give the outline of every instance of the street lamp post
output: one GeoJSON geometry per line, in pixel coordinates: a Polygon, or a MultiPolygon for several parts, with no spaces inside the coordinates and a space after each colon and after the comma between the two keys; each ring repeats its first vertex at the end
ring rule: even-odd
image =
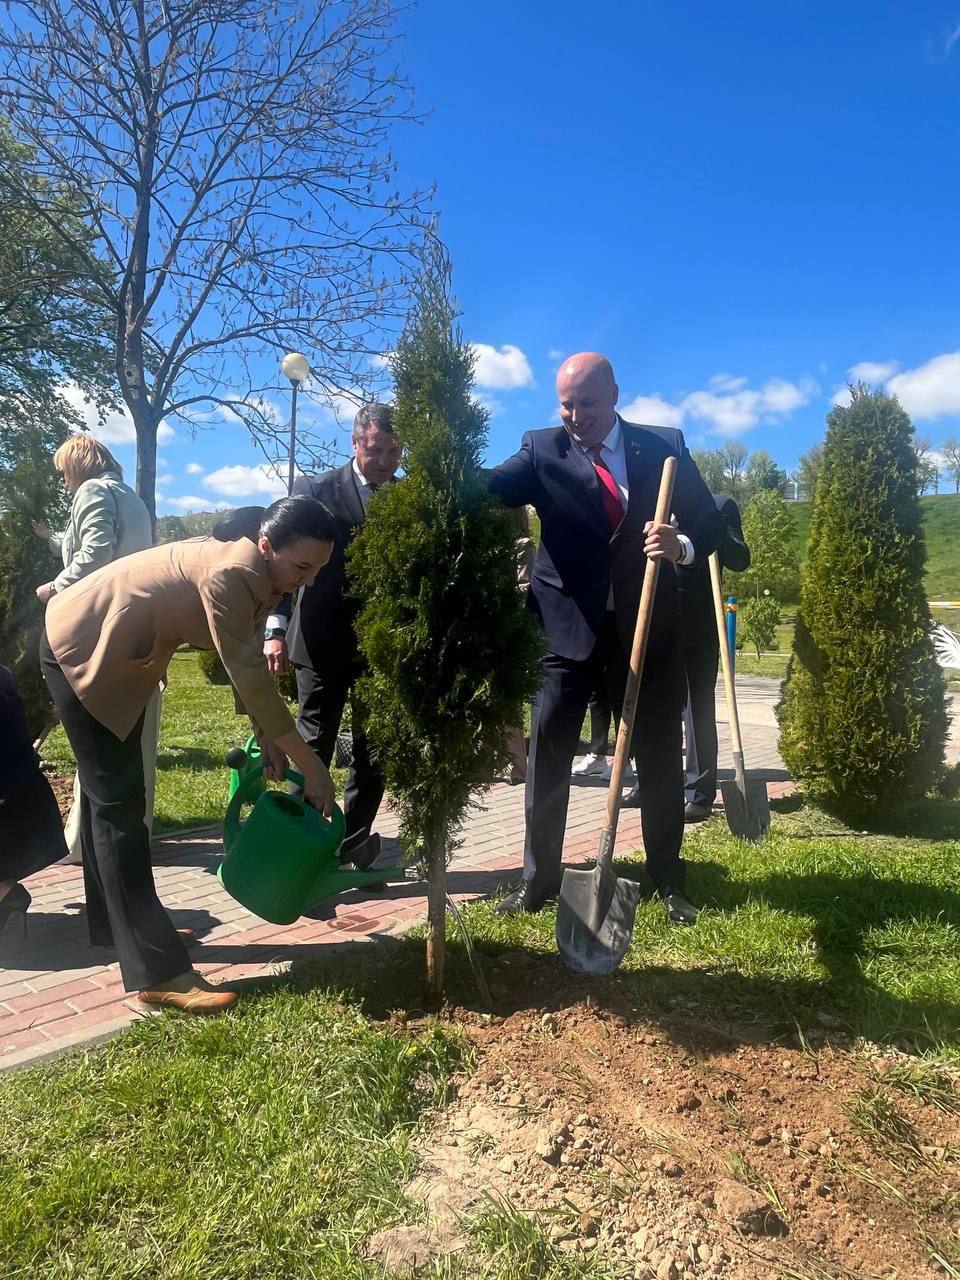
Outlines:
{"type": "Polygon", "coordinates": [[[290,381],[292,391],[289,448],[288,478],[287,493],[292,493],[295,469],[297,395],[300,386],[310,373],[308,360],[301,353],[287,353],[281,363],[281,371],[290,381]]]}

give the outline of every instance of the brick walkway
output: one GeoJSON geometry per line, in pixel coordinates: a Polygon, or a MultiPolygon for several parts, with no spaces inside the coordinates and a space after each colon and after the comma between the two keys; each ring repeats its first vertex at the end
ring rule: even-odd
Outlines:
{"type": "MultiPolygon", "coordinates": [[[[146,1013],[121,988],[117,966],[109,953],[88,946],[85,926],[81,869],[58,865],[28,881],[33,899],[26,942],[12,924],[0,940],[0,1068],[18,1065],[112,1033],[146,1013]]],[[[192,952],[197,969],[218,982],[278,972],[322,944],[365,941],[403,930],[425,918],[424,885],[412,882],[391,887],[383,894],[351,892],[323,904],[313,915],[285,928],[266,924],[233,901],[221,887],[215,873],[222,851],[218,829],[159,839],[155,844],[155,871],[159,894],[177,925],[193,927],[203,940],[192,952]]],[[[450,893],[460,901],[489,893],[506,880],[517,879],[522,859],[524,789],[495,785],[466,827],[463,847],[449,869],[450,893]]],[[[773,713],[774,681],[740,681],[745,752],[750,769],[768,781],[771,796],[784,792],[790,784],[777,753],[773,713]]],[[[583,863],[594,857],[605,805],[606,786],[586,779],[572,787],[564,858],[571,864],[583,863]]],[[[625,809],[620,818],[617,851],[629,851],[641,845],[639,814],[625,809]]],[[[397,854],[395,817],[385,808],[377,825],[385,838],[384,857],[397,854]]],[[[719,707],[721,764],[730,759],[723,711],[719,707]]]]}

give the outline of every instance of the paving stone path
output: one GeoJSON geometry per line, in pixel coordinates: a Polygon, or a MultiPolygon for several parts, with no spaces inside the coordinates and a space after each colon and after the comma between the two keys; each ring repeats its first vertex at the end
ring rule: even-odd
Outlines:
{"type": "MultiPolygon", "coordinates": [[[[0,939],[0,1069],[21,1065],[113,1033],[147,1013],[122,988],[113,955],[88,944],[84,916],[82,872],[79,867],[55,866],[28,881],[33,899],[25,941],[13,924],[0,939]]],[[[425,918],[424,885],[413,882],[392,886],[383,894],[353,892],[334,898],[289,928],[270,925],[249,913],[226,894],[215,875],[223,851],[218,827],[158,839],[153,849],[158,892],[177,926],[194,928],[202,942],[191,951],[198,970],[218,982],[275,973],[306,957],[318,946],[349,941],[359,944],[402,931],[425,918]]],[[[449,869],[450,893],[461,901],[488,894],[520,874],[523,838],[523,788],[495,785],[466,825],[463,845],[449,869]]],[[[738,679],[745,752],[750,769],[766,779],[771,796],[782,794],[791,786],[776,749],[776,681],[738,679]]],[[[594,857],[605,805],[606,785],[590,779],[573,784],[564,852],[566,863],[580,865],[594,857]]],[[[622,811],[616,851],[625,853],[642,845],[638,812],[622,811]]],[[[384,837],[386,858],[397,852],[395,818],[385,804],[377,825],[384,837]]],[[[730,759],[724,708],[718,703],[721,765],[730,759]]],[[[960,755],[960,740],[952,740],[952,759],[960,755]]]]}

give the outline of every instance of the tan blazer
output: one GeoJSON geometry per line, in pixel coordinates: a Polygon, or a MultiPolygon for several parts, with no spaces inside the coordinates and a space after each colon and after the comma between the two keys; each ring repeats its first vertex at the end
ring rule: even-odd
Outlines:
{"type": "Polygon", "coordinates": [[[217,650],[243,707],[267,737],[272,739],[295,728],[291,715],[265,665],[262,648],[265,619],[280,598],[272,591],[264,559],[255,544],[247,538],[225,544],[208,537],[170,543],[126,556],[90,574],[51,599],[46,611],[46,629],[50,646],[74,692],[92,716],[122,740],[129,735],[180,643],[217,650]]]}

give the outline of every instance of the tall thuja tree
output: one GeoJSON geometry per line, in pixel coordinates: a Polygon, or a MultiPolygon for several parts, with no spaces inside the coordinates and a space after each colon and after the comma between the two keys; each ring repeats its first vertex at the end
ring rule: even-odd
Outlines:
{"type": "Polygon", "coordinates": [[[782,756],[793,774],[829,808],[865,823],[910,811],[940,779],[946,731],[945,688],[930,640],[930,619],[923,583],[925,549],[917,490],[917,465],[911,421],[895,398],[861,385],[852,389],[851,404],[831,411],[814,505],[793,652],[779,712],[782,756]]]}
{"type": "Polygon", "coordinates": [[[446,254],[438,243],[427,250],[407,325],[391,361],[396,390],[395,429],[403,448],[405,477],[372,499],[365,525],[350,550],[349,565],[354,591],[365,603],[357,621],[358,639],[371,671],[358,688],[375,751],[400,820],[400,838],[409,860],[426,863],[428,882],[427,999],[434,1008],[443,996],[446,866],[475,793],[506,763],[505,728],[521,721],[523,704],[535,691],[540,639],[518,591],[513,533],[500,505],[488,495],[479,467],[486,442],[487,413],[471,396],[474,357],[457,327],[446,254]]]}
{"type": "Polygon", "coordinates": [[[85,425],[74,400],[65,391],[67,383],[104,409],[110,406],[110,357],[106,318],[93,282],[102,269],[91,253],[92,236],[78,215],[76,202],[30,173],[35,153],[14,141],[0,117],[0,662],[13,669],[33,731],[38,731],[50,710],[36,655],[43,611],[34,589],[57,573],[60,560],[32,533],[31,516],[61,528],[65,517],[64,494],[52,464],[52,454],[70,433],[85,425]],[[55,213],[58,232],[36,217],[33,200],[41,197],[55,213]]]}

